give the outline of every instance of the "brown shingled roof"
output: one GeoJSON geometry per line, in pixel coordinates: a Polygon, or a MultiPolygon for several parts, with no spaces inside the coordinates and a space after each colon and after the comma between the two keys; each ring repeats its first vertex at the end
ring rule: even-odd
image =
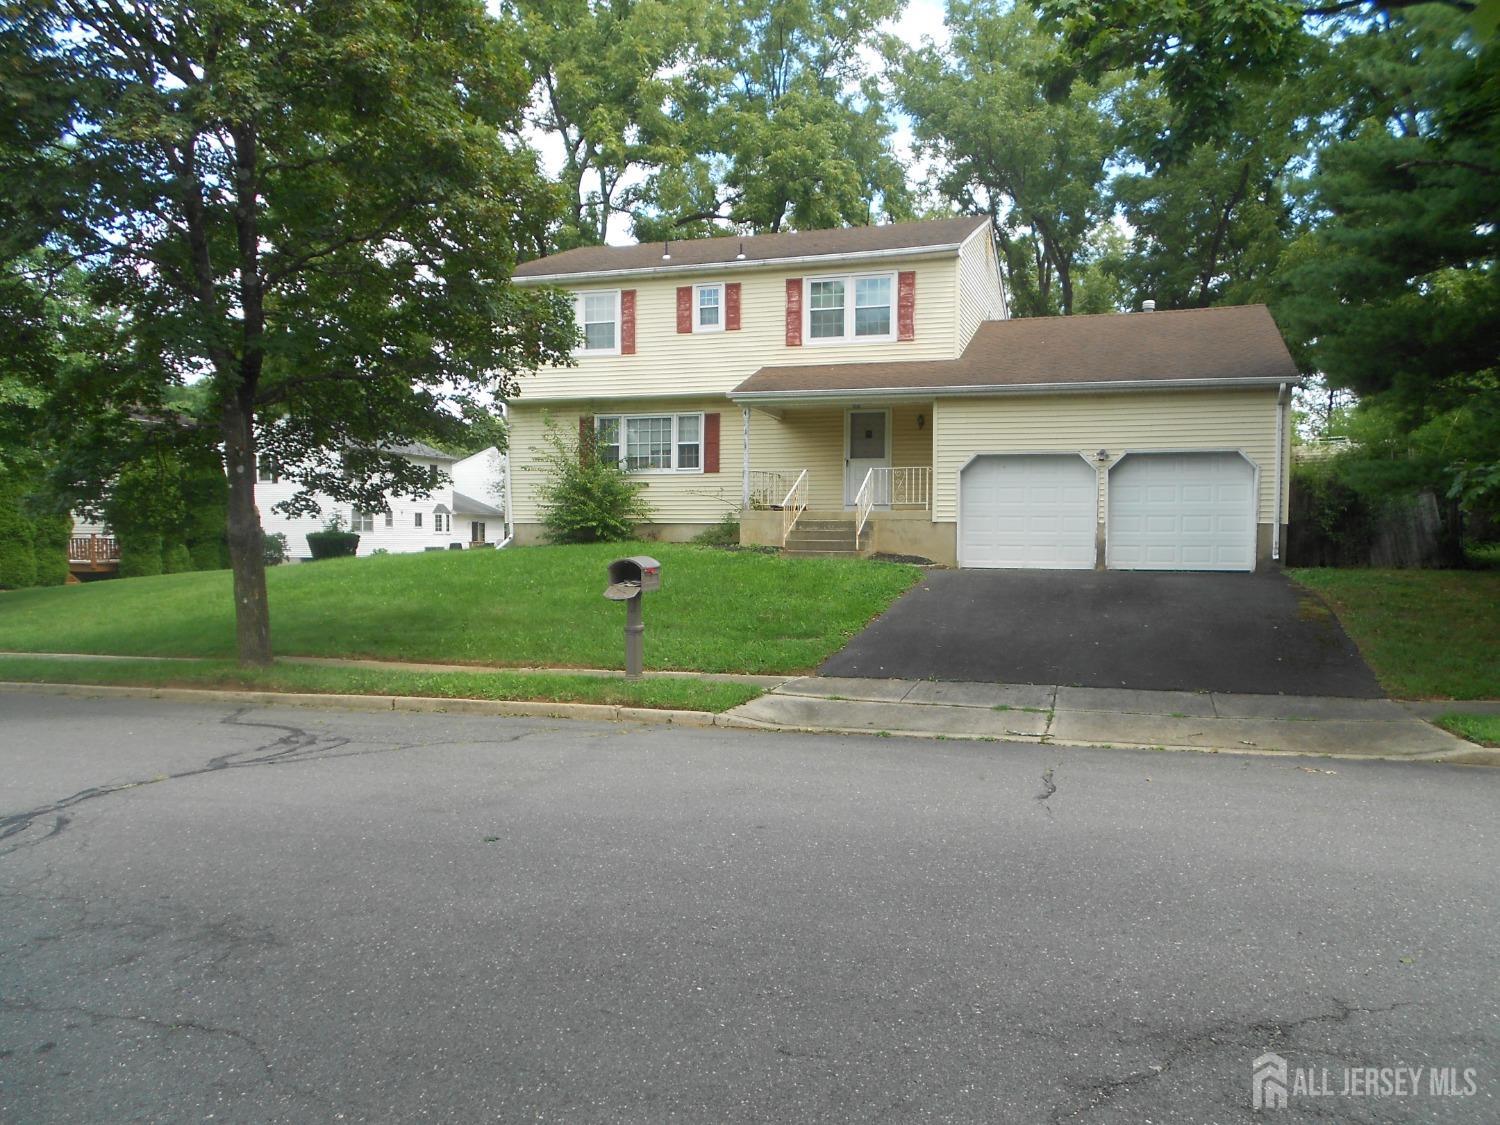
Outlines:
{"type": "Polygon", "coordinates": [[[958,245],[990,220],[973,216],[929,221],[750,236],[675,240],[670,242],[671,261],[662,261],[663,242],[622,246],[581,247],[521,264],[513,273],[516,279],[649,270],[735,264],[742,244],[745,256],[743,265],[806,257],[831,257],[907,250],[938,249],[958,245]]]}
{"type": "Polygon", "coordinates": [[[1187,310],[984,321],[959,360],[852,363],[762,367],[733,390],[731,396],[926,390],[936,388],[976,389],[1078,384],[1237,380],[1294,381],[1300,376],[1265,304],[1187,310]]]}

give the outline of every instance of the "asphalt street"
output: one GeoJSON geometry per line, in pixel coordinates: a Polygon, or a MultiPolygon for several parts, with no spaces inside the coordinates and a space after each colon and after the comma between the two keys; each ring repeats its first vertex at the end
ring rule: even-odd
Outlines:
{"type": "Polygon", "coordinates": [[[433,715],[219,707],[0,693],[0,1122],[959,1122],[1494,1121],[1500,1118],[1499,771],[1426,765],[1141,752],[433,715]],[[1251,1063],[1268,1050],[1324,1074],[1323,1095],[1295,1091],[1286,1112],[1251,1113],[1251,1063]],[[1343,1096],[1344,1068],[1456,1068],[1458,1095],[1406,1094],[1343,1096]]]}

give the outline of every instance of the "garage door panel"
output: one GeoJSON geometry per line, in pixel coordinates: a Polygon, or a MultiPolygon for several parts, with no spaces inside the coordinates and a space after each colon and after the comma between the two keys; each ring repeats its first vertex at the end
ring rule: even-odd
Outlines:
{"type": "Polygon", "coordinates": [[[977,457],[960,475],[960,564],[969,567],[1063,569],[1090,569],[1094,566],[1097,481],[1095,469],[1077,455],[988,455],[977,457]]]}
{"type": "Polygon", "coordinates": [[[1116,569],[1200,570],[1252,570],[1254,566],[1254,469],[1241,455],[1229,452],[1129,455],[1116,465],[1109,478],[1107,565],[1116,569]]]}

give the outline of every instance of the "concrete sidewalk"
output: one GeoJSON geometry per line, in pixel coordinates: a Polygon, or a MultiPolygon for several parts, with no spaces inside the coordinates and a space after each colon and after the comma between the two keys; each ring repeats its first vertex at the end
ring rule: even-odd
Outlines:
{"type": "Polygon", "coordinates": [[[1086,746],[1115,746],[1208,751],[1273,752],[1500,765],[1500,751],[1478,747],[1428,724],[1395,701],[1381,700],[945,682],[919,680],[806,677],[795,679],[726,714],[730,718],[763,728],[1025,741],[1086,746]]]}

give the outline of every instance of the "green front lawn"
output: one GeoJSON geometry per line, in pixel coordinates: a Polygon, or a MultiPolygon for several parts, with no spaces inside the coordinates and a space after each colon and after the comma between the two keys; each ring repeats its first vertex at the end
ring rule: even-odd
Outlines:
{"type": "Polygon", "coordinates": [[[1438,725],[1467,740],[1482,745],[1492,747],[1500,747],[1500,716],[1492,715],[1472,715],[1455,713],[1439,717],[1436,721],[1438,725]]]}
{"type": "Polygon", "coordinates": [[[279,692],[589,703],[721,712],[761,695],[761,688],[737,683],[673,678],[627,682],[621,679],[573,674],[493,671],[433,672],[284,664],[265,669],[244,669],[229,661],[141,661],[65,660],[36,657],[0,656],[0,681],[271,691],[279,692]]]}
{"type": "Polygon", "coordinates": [[[1500,699],[1500,571],[1378,570],[1311,568],[1289,571],[1293,579],[1326,599],[1386,690],[1398,698],[1500,699]]]}
{"type": "MultiPolygon", "coordinates": [[[[522,666],[622,668],[624,607],[602,599],[608,559],[642,552],[662,562],[662,590],[645,596],[647,668],[725,672],[790,673],[811,669],[840,647],[918,579],[917,568],[859,560],[789,558],[757,552],[732,552],[685,545],[647,543],[392,555],[282,566],[268,572],[273,646],[277,654],[522,666]]],[[[229,572],[202,572],[0,593],[0,650],[226,658],[235,653],[229,572]]]]}

